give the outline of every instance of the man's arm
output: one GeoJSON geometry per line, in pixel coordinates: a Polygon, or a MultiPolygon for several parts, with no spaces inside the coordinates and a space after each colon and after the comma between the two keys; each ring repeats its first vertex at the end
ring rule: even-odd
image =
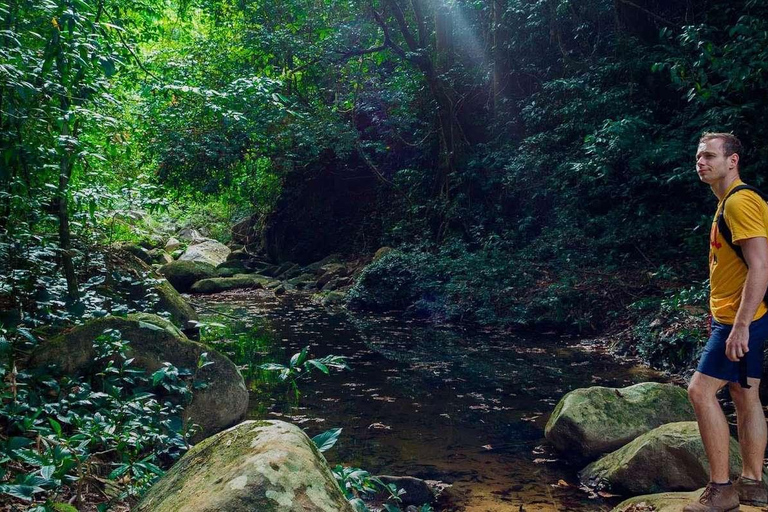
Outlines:
{"type": "Polygon", "coordinates": [[[743,290],[740,305],[735,318],[734,324],[726,344],[726,356],[732,361],[739,361],[748,351],[749,327],[760,303],[763,299],[768,285],[768,239],[761,237],[755,237],[738,241],[748,267],[748,271],[743,290]]]}

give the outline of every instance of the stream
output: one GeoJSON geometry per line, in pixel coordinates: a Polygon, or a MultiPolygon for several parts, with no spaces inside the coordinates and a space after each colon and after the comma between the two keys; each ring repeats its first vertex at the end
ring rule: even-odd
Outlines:
{"type": "Polygon", "coordinates": [[[324,454],[330,463],[363,468],[373,474],[408,475],[447,484],[436,510],[463,512],[609,511],[621,498],[598,496],[578,488],[577,467],[569,466],[543,439],[544,426],[557,401],[571,389],[596,385],[621,387],[644,381],[664,381],[663,376],[629,361],[620,360],[595,345],[573,338],[543,334],[527,335],[435,325],[394,316],[335,313],[312,302],[306,293],[287,294],[279,298],[263,290],[241,290],[209,296],[194,296],[191,300],[201,314],[201,321],[227,325],[218,346],[240,364],[250,365],[243,370],[251,390],[250,419],[278,419],[295,423],[312,436],[332,428],[344,428],[337,444],[324,454]],[[346,356],[351,370],[324,375],[318,371],[299,383],[300,399],[283,386],[265,384],[262,370],[251,370],[265,361],[286,364],[292,355],[308,345],[311,359],[331,354],[346,356]]]}

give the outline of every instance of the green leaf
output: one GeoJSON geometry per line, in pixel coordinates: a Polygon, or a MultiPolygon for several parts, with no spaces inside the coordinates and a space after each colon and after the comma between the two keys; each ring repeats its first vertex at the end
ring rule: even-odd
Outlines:
{"type": "Polygon", "coordinates": [[[329,373],[329,368],[324,364],[316,360],[312,359],[307,361],[307,365],[308,364],[317,368],[325,374],[328,375],[329,373]]]}
{"type": "Polygon", "coordinates": [[[306,359],[309,350],[309,346],[305,346],[300,353],[294,354],[291,359],[289,365],[292,368],[302,365],[306,359]]]}
{"type": "Polygon", "coordinates": [[[36,486],[24,485],[0,485],[0,493],[7,494],[9,495],[25,501],[32,501],[33,497],[35,493],[44,492],[44,489],[36,486]]]}
{"type": "Polygon", "coordinates": [[[54,431],[58,437],[62,437],[62,428],[60,423],[54,419],[53,418],[49,418],[48,420],[54,431]]]}
{"type": "Polygon", "coordinates": [[[324,452],[328,450],[334,446],[338,440],[340,434],[343,428],[336,428],[324,432],[312,438],[313,443],[315,444],[320,452],[324,452]]]}
{"type": "Polygon", "coordinates": [[[77,508],[73,506],[66,503],[57,502],[59,503],[53,503],[52,508],[57,512],[78,512],[77,508]]]}
{"type": "Polygon", "coordinates": [[[55,472],[56,467],[53,465],[48,465],[41,468],[41,476],[45,479],[49,481],[55,472]]]}

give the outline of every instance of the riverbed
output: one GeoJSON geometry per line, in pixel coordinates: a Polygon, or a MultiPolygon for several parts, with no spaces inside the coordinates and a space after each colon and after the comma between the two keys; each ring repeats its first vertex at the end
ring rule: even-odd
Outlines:
{"type": "MultiPolygon", "coordinates": [[[[252,375],[250,419],[280,419],[300,425],[310,437],[338,426],[343,429],[337,445],[324,454],[331,465],[340,464],[363,468],[374,474],[408,475],[439,482],[446,487],[436,510],[463,512],[608,511],[620,498],[599,496],[579,488],[576,473],[581,468],[568,465],[543,439],[544,426],[557,401],[570,390],[595,385],[620,387],[644,381],[664,381],[664,377],[630,360],[621,360],[605,352],[601,345],[554,334],[514,334],[491,330],[477,330],[404,319],[399,315],[352,315],[339,310],[327,310],[302,292],[277,297],[260,289],[192,298],[204,321],[227,325],[217,340],[242,365],[245,376],[252,375]],[[300,397],[282,385],[258,383],[264,374],[253,369],[263,362],[285,363],[306,345],[314,358],[332,354],[345,356],[351,369],[326,376],[319,372],[299,382],[300,397]]],[[[209,336],[216,337],[217,326],[211,326],[209,336]]]]}

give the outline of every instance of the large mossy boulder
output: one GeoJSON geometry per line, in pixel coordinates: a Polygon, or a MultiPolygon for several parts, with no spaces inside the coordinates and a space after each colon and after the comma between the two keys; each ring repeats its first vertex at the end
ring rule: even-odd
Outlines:
{"type": "Polygon", "coordinates": [[[243,289],[254,288],[259,289],[264,288],[263,284],[263,278],[253,275],[243,274],[239,274],[231,277],[224,277],[204,279],[195,283],[190,290],[193,293],[201,293],[208,294],[237,289],[243,289]]]}
{"type": "Polygon", "coordinates": [[[188,292],[194,283],[200,280],[210,278],[217,275],[216,267],[208,263],[195,261],[187,261],[177,260],[162,266],[159,271],[178,292],[183,293],[188,292]]]}
{"type": "MultiPolygon", "coordinates": [[[[684,507],[689,504],[697,501],[704,489],[700,489],[692,492],[671,492],[638,496],[625,500],[613,509],[612,512],[683,512],[684,507]]],[[[759,507],[740,505],[740,512],[762,512],[766,509],[759,507]]]]}
{"type": "Polygon", "coordinates": [[[246,421],[195,446],[153,485],[134,510],[138,512],[175,512],[184,511],[209,512],[349,512],[353,510],[342,494],[324,458],[317,450],[310,439],[296,426],[280,421],[246,421]]]}
{"type": "Polygon", "coordinates": [[[225,356],[202,344],[190,340],[169,321],[152,314],[141,313],[121,317],[109,316],[89,321],[40,344],[30,357],[28,363],[30,367],[53,365],[67,375],[87,375],[103,369],[95,365],[96,352],[93,346],[94,340],[109,328],[120,331],[122,338],[129,341],[129,357],[135,358],[134,366],[152,373],[168,362],[180,369],[189,369],[193,374],[191,385],[193,390],[193,401],[185,408],[184,416],[201,427],[201,431],[192,438],[196,442],[235,424],[243,419],[247,411],[249,396],[242,376],[235,365],[225,356]],[[205,351],[211,364],[198,368],[200,357],[205,351]]]}
{"type": "Polygon", "coordinates": [[[545,437],[561,452],[581,460],[592,460],[598,456],[615,450],[639,436],[665,423],[693,420],[695,416],[685,390],[675,385],[646,382],[623,388],[594,387],[577,389],[566,394],[557,405],[545,428],[545,437]]]}
{"type": "MultiPolygon", "coordinates": [[[[697,423],[694,421],[665,424],[640,436],[617,450],[604,456],[583,469],[579,474],[582,483],[594,488],[622,495],[648,494],[669,491],[690,491],[706,485],[709,480],[709,466],[697,423]]],[[[738,477],[741,466],[741,458],[738,444],[735,439],[730,438],[730,469],[733,480],[738,477]]]]}
{"type": "Polygon", "coordinates": [[[227,258],[231,251],[227,246],[215,240],[208,239],[199,243],[189,246],[184,253],[180,256],[179,260],[184,261],[195,261],[202,262],[217,266],[227,260],[227,258]]]}

